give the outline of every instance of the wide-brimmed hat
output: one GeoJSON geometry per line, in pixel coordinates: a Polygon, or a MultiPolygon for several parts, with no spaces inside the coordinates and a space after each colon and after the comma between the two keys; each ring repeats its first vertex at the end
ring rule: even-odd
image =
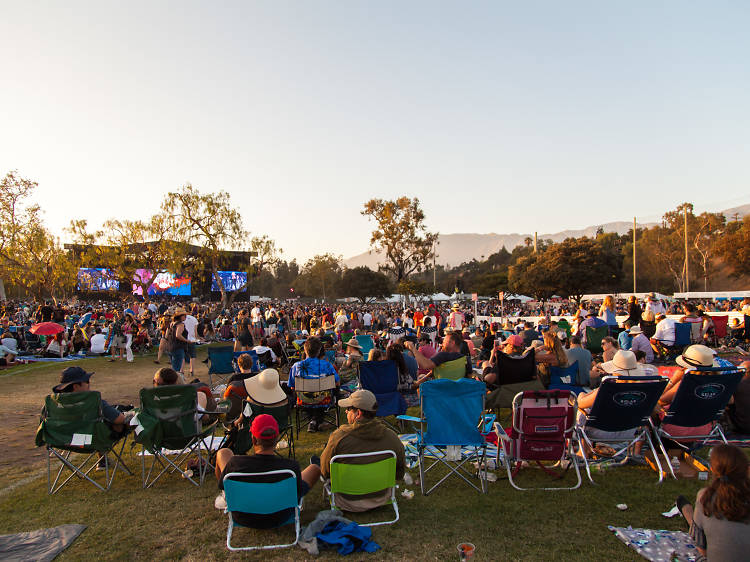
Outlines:
{"type": "Polygon", "coordinates": [[[613,374],[633,375],[644,375],[643,370],[636,357],[632,351],[624,350],[618,350],[612,360],[601,364],[601,367],[605,372],[613,374]]]}
{"type": "Polygon", "coordinates": [[[460,308],[460,306],[458,302],[454,302],[452,305],[452,309],[456,309],[460,308]]]}
{"type": "Polygon", "coordinates": [[[286,399],[286,394],[280,386],[279,381],[279,375],[277,370],[270,368],[262,371],[257,375],[251,377],[244,380],[244,385],[248,395],[252,400],[262,404],[274,404],[282,401],[286,399]]]}
{"type": "Polygon", "coordinates": [[[175,310],[172,315],[174,319],[175,318],[179,318],[178,317],[183,315],[187,315],[187,311],[183,308],[180,307],[175,310]]]}
{"type": "Polygon", "coordinates": [[[72,366],[74,367],[69,367],[62,371],[59,384],[53,387],[53,392],[57,393],[61,392],[65,392],[68,388],[70,386],[77,383],[88,382],[90,378],[94,373],[93,372],[89,373],[79,366],[72,366]]]}
{"type": "Polygon", "coordinates": [[[719,366],[714,354],[710,348],[704,345],[696,344],[688,347],[681,355],[676,358],[676,363],[681,366],[687,369],[690,369],[698,367],[715,367],[719,366]]]}
{"type": "Polygon", "coordinates": [[[630,327],[628,333],[631,335],[643,334],[641,327],[637,325],[630,327]]]}
{"type": "Polygon", "coordinates": [[[345,344],[347,348],[348,347],[353,347],[361,350],[363,348],[362,347],[359,341],[354,337],[353,337],[345,344]]]}
{"type": "Polygon", "coordinates": [[[338,406],[345,408],[353,407],[370,412],[376,412],[378,408],[377,400],[374,394],[368,390],[357,390],[348,397],[348,398],[338,401],[338,406]]]}

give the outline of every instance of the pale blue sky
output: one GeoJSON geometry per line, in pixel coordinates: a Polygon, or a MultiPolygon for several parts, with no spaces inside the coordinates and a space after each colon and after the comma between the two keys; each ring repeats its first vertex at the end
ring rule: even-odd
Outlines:
{"type": "Polygon", "coordinates": [[[201,190],[227,189],[244,216],[248,230],[275,238],[287,257],[301,260],[326,250],[348,257],[367,249],[371,225],[358,211],[370,197],[419,196],[431,228],[443,232],[551,232],[617,220],[652,220],[687,199],[700,210],[716,210],[750,202],[750,3],[745,1],[511,2],[296,1],[236,2],[49,2],[0,0],[0,174],[12,169],[39,182],[38,197],[51,227],[58,231],[76,216],[97,224],[109,217],[145,218],[155,210],[164,193],[188,181],[201,190]]]}

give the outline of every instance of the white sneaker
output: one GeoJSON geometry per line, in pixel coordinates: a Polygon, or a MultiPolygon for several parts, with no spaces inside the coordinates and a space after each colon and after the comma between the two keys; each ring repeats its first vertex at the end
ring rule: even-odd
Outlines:
{"type": "Polygon", "coordinates": [[[227,504],[225,499],[225,495],[224,491],[221,491],[219,495],[215,498],[214,505],[215,508],[220,510],[224,510],[227,508],[227,504]]]}

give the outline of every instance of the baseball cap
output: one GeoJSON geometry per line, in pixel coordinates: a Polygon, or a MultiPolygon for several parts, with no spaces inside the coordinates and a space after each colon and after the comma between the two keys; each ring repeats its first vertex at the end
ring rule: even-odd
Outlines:
{"type": "Polygon", "coordinates": [[[57,386],[53,387],[53,392],[63,392],[70,385],[83,382],[88,382],[93,372],[89,373],[79,366],[67,367],[61,374],[60,382],[57,386]]]}
{"type": "Polygon", "coordinates": [[[278,437],[279,433],[279,427],[274,417],[268,414],[261,414],[254,418],[251,427],[251,434],[258,439],[272,439],[278,437]]]}
{"type": "Polygon", "coordinates": [[[377,400],[374,394],[368,390],[357,390],[347,398],[339,401],[338,403],[340,407],[347,408],[352,407],[371,412],[377,411],[378,407],[377,400]]]}

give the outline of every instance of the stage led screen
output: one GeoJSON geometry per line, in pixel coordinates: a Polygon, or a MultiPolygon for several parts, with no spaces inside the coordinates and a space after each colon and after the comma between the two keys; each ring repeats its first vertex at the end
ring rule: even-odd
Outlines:
{"type": "MultiPolygon", "coordinates": [[[[218,274],[221,279],[226,291],[235,291],[245,286],[241,292],[247,291],[246,283],[247,283],[247,272],[229,271],[218,271],[218,274]]],[[[212,282],[211,291],[221,291],[214,277],[212,277],[212,282]]]]}
{"type": "Polygon", "coordinates": [[[119,289],[119,283],[115,271],[104,268],[79,268],[77,275],[77,287],[79,291],[106,291],[110,290],[115,291],[119,289]]]}
{"type": "MultiPolygon", "coordinates": [[[[154,278],[152,271],[147,269],[138,269],[134,275],[134,279],[146,282],[151,282],[147,290],[149,296],[159,295],[186,296],[191,296],[191,277],[179,277],[173,273],[164,271],[157,273],[154,278]]],[[[141,285],[133,284],[133,294],[142,295],[141,285]]]]}

